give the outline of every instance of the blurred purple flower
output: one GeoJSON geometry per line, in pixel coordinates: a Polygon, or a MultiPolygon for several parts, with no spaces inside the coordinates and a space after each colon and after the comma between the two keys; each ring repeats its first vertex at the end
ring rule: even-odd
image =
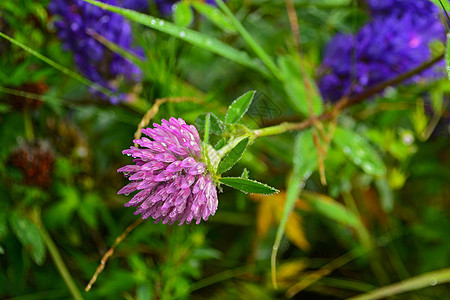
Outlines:
{"type": "MultiPolygon", "coordinates": [[[[352,95],[357,94],[372,86],[415,68],[431,58],[431,52],[428,44],[434,40],[445,41],[445,32],[443,24],[440,22],[438,9],[432,3],[427,13],[423,13],[419,8],[429,6],[428,0],[408,1],[380,1],[370,0],[371,7],[382,8],[393,13],[391,15],[381,14],[382,9],[374,12],[375,19],[363,27],[354,35],[337,34],[328,44],[320,70],[321,76],[319,87],[324,98],[334,101],[339,99],[345,95],[352,95]]],[[[409,79],[408,83],[444,76],[443,62],[409,79]]]]}
{"type": "Polygon", "coordinates": [[[132,147],[122,152],[134,158],[134,164],[125,166],[119,169],[118,172],[123,172],[132,182],[121,189],[117,194],[128,194],[139,191],[125,206],[138,207],[134,215],[141,214],[143,219],[151,217],[158,222],[162,220],[163,224],[179,222],[181,226],[185,221],[188,225],[194,218],[198,225],[202,218],[206,221],[210,216],[215,214],[218,204],[217,191],[211,176],[201,158],[201,142],[196,128],[192,125],[188,125],[181,119],[172,118],[168,121],[163,119],[161,125],[155,123],[153,128],[142,129],[142,132],[151,138],[144,137],[133,141],[142,148],[132,147]]]}
{"type": "MultiPolygon", "coordinates": [[[[122,16],[105,10],[80,0],[53,0],[49,5],[49,9],[52,14],[61,16],[55,24],[59,36],[63,43],[63,49],[73,52],[76,66],[81,72],[85,76],[92,81],[112,91],[117,95],[109,98],[112,103],[116,103],[125,100],[124,94],[117,94],[120,89],[120,81],[125,80],[129,82],[135,82],[140,80],[141,72],[139,68],[135,65],[121,56],[111,51],[94,38],[95,35],[102,37],[139,56],[143,56],[142,48],[132,48],[133,37],[131,26],[122,16]]],[[[117,0],[102,0],[101,2],[118,6],[117,0]]],[[[106,98],[102,93],[101,97],[106,98]]]]}
{"type": "Polygon", "coordinates": [[[139,11],[143,12],[148,10],[149,8],[149,4],[148,0],[123,0],[121,4],[122,7],[125,8],[137,11],[139,11]]]}
{"type": "Polygon", "coordinates": [[[407,0],[368,0],[368,4],[372,13],[372,17],[378,17],[398,15],[402,16],[405,15],[413,15],[418,16],[422,19],[428,19],[433,20],[439,11],[439,8],[430,1],[428,0],[413,0],[415,1],[407,0]]]}

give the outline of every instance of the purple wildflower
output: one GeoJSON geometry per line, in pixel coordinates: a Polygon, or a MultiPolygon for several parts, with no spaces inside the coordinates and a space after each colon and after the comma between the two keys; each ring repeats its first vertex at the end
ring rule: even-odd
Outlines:
{"type": "Polygon", "coordinates": [[[158,222],[162,220],[163,224],[177,222],[181,225],[186,222],[188,224],[195,218],[198,225],[202,218],[206,221],[210,215],[214,215],[218,205],[217,191],[211,176],[201,158],[201,142],[196,128],[192,125],[188,125],[181,119],[170,118],[169,122],[163,119],[161,125],[153,124],[154,128],[142,129],[142,133],[146,134],[149,138],[144,137],[133,141],[142,148],[132,147],[122,152],[134,158],[134,164],[125,166],[119,169],[118,172],[123,172],[132,182],[121,189],[117,194],[128,194],[138,191],[134,196],[125,206],[138,207],[134,215],[141,214],[143,219],[151,217],[158,222]]]}
{"type": "Polygon", "coordinates": [[[439,8],[429,0],[413,0],[415,1],[407,0],[368,0],[368,3],[373,16],[377,18],[380,17],[386,16],[401,15],[399,16],[408,15],[413,15],[421,17],[421,19],[433,19],[439,11],[439,8]]]}
{"type": "MultiPolygon", "coordinates": [[[[429,14],[413,14],[421,4],[425,5],[428,0],[408,1],[386,1],[397,7],[401,2],[403,8],[409,4],[414,7],[410,9],[402,8],[411,13],[401,13],[400,9],[389,8],[393,13],[389,15],[375,13],[375,19],[360,29],[356,35],[346,35],[338,34],[328,44],[323,62],[320,70],[322,77],[319,83],[319,87],[324,98],[335,101],[345,95],[352,95],[360,93],[369,87],[408,71],[420,65],[431,57],[429,45],[433,40],[445,40],[445,30],[439,19],[438,10],[428,10],[429,14]]],[[[444,75],[442,63],[417,75],[408,81],[410,83],[432,78],[440,77],[444,75]]],[[[381,1],[370,1],[377,4],[381,7],[381,1]]]]}
{"type": "Polygon", "coordinates": [[[142,11],[140,12],[147,11],[149,8],[149,4],[148,0],[123,0],[121,5],[124,9],[125,8],[137,11],[142,11]]]}
{"type": "MultiPolygon", "coordinates": [[[[122,16],[102,9],[93,5],[80,0],[53,0],[49,5],[50,12],[61,17],[55,24],[59,36],[63,43],[64,49],[73,52],[76,66],[87,78],[108,89],[115,93],[120,92],[121,81],[135,82],[140,80],[141,72],[139,68],[121,56],[109,50],[96,39],[96,37],[102,37],[140,56],[143,56],[143,50],[132,47],[133,38],[131,26],[122,16]]],[[[125,100],[124,94],[119,94],[109,99],[113,104],[125,100]]],[[[119,3],[115,0],[101,0],[101,2],[117,6],[119,3]]],[[[100,95],[105,99],[105,95],[100,95]]]]}

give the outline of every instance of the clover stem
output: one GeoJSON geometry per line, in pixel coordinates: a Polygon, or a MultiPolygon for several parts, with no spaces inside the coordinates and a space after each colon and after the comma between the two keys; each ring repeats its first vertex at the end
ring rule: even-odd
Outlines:
{"type": "Polygon", "coordinates": [[[308,121],[312,119],[309,119],[303,122],[295,123],[293,123],[285,122],[278,125],[253,130],[254,137],[256,140],[256,138],[265,136],[281,134],[287,132],[295,130],[300,130],[304,129],[308,127],[312,124],[312,121],[308,122],[308,121]]]}

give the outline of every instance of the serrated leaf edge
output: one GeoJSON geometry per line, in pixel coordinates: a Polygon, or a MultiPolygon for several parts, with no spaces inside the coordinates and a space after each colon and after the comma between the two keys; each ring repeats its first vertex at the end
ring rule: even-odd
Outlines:
{"type": "MultiPolygon", "coordinates": [[[[269,194],[259,193],[257,194],[264,195],[270,195],[277,194],[281,191],[264,183],[262,183],[258,181],[247,178],[237,177],[223,177],[218,179],[219,182],[230,187],[234,189],[236,189],[236,188],[225,183],[220,180],[225,179],[243,179],[256,183],[273,190],[274,192],[269,194]]],[[[238,190],[246,194],[252,194],[254,193],[247,192],[240,190],[238,190]]]]}
{"type": "MultiPolygon", "coordinates": [[[[231,169],[242,157],[244,153],[248,147],[251,141],[250,142],[250,137],[247,137],[239,142],[238,144],[246,139],[247,139],[247,144],[246,146],[239,157],[235,162],[236,163],[232,164],[230,167],[219,173],[221,174],[231,169]]],[[[220,162],[217,167],[217,172],[219,172],[219,168],[221,164],[228,156],[231,152],[232,151],[237,147],[237,145],[232,149],[227,154],[220,162]]],[[[241,178],[243,177],[239,177],[237,178],[241,178]]],[[[248,179],[247,177],[246,179],[248,179]]]]}

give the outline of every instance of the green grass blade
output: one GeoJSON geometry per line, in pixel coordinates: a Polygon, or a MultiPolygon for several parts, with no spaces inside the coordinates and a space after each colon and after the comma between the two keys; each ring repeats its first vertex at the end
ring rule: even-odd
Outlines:
{"type": "Polygon", "coordinates": [[[187,42],[193,45],[211,52],[259,72],[267,76],[268,74],[265,68],[264,68],[255,60],[249,57],[247,53],[236,49],[212,37],[187,28],[180,27],[170,22],[131,10],[110,5],[94,0],[82,0],[106,10],[117,13],[132,21],[136,22],[151,28],[170,35],[187,42]]]}
{"type": "Polygon", "coordinates": [[[139,66],[140,64],[141,66],[144,61],[144,59],[128,50],[113,42],[109,41],[109,40],[93,30],[89,28],[86,30],[87,34],[91,36],[107,48],[113,52],[119,55],[133,63],[139,66]]]}
{"type": "Polygon", "coordinates": [[[243,38],[265,65],[271,72],[276,79],[283,81],[281,73],[275,64],[272,59],[264,50],[253,38],[240,22],[229,9],[222,0],[217,0],[216,2],[219,7],[230,20],[233,25],[243,38]]]}
{"type": "Polygon", "coordinates": [[[192,5],[200,14],[209,20],[217,26],[226,32],[231,33],[236,33],[236,30],[228,18],[224,15],[222,13],[219,9],[205,2],[193,2],[192,5]]]}
{"type": "Polygon", "coordinates": [[[26,51],[32,55],[46,63],[65,74],[80,82],[81,83],[86,85],[98,91],[107,95],[108,96],[112,95],[111,91],[95,83],[75,72],[65,67],[50,59],[13,38],[1,32],[0,33],[0,37],[2,37],[19,47],[26,51]]]}
{"type": "Polygon", "coordinates": [[[294,154],[293,171],[287,190],[287,196],[281,220],[277,230],[276,237],[273,245],[271,257],[271,263],[272,283],[275,289],[277,287],[276,274],[276,259],[279,245],[284,234],[288,218],[293,209],[298,196],[303,188],[306,181],[317,167],[316,151],[313,142],[311,129],[298,135],[295,144],[294,154]]]}
{"type": "Polygon", "coordinates": [[[349,300],[368,300],[379,299],[389,297],[403,293],[437,285],[443,283],[450,282],[450,268],[447,268],[436,271],[430,272],[407,279],[394,284],[388,285],[364,294],[350,298],[349,300]]]}
{"type": "Polygon", "coordinates": [[[315,211],[323,216],[343,225],[352,227],[356,232],[361,242],[362,246],[367,248],[370,247],[370,242],[371,244],[369,233],[360,219],[359,216],[354,213],[342,204],[327,196],[312,192],[304,191],[302,195],[302,199],[306,200],[308,203],[315,211]]]}
{"type": "Polygon", "coordinates": [[[247,137],[238,143],[223,159],[219,164],[217,171],[217,174],[220,174],[230,169],[241,159],[243,154],[247,147],[249,142],[249,138],[247,137]]]}

